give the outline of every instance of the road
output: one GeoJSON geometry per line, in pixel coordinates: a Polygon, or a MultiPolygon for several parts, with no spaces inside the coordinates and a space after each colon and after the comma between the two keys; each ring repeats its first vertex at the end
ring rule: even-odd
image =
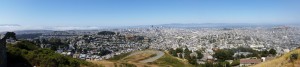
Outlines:
{"type": "Polygon", "coordinates": [[[156,55],[156,56],[149,58],[138,62],[142,63],[145,63],[152,62],[158,59],[164,55],[164,52],[160,51],[155,51],[156,55]]]}

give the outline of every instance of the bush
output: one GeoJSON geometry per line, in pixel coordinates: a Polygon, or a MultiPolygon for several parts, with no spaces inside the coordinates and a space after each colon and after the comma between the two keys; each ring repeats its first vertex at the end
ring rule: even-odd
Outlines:
{"type": "Polygon", "coordinates": [[[201,51],[196,51],[197,55],[198,55],[197,59],[202,59],[203,57],[203,55],[201,51]]]}
{"type": "Polygon", "coordinates": [[[22,41],[20,42],[19,42],[16,44],[12,46],[22,49],[29,50],[34,50],[38,49],[38,46],[35,45],[35,43],[27,41],[22,41]]]}
{"type": "Polygon", "coordinates": [[[232,61],[231,66],[236,66],[240,64],[240,61],[238,60],[233,60],[233,63],[232,61]]]}
{"type": "Polygon", "coordinates": [[[120,67],[138,67],[133,64],[125,63],[121,63],[120,67]]]}
{"type": "Polygon", "coordinates": [[[170,67],[168,66],[177,67],[183,67],[187,65],[176,58],[171,56],[172,55],[166,54],[154,62],[153,63],[153,64],[157,64],[164,67],[170,67]]]}
{"type": "Polygon", "coordinates": [[[232,55],[233,57],[233,52],[232,52],[228,50],[218,50],[218,52],[217,50],[213,56],[214,57],[218,59],[218,61],[223,61],[233,59],[232,55]]]}
{"type": "Polygon", "coordinates": [[[269,52],[269,54],[276,55],[277,53],[275,49],[270,49],[269,52]]]}
{"type": "Polygon", "coordinates": [[[169,52],[172,56],[177,57],[177,53],[174,49],[170,49],[169,52]]]}
{"type": "Polygon", "coordinates": [[[293,61],[298,59],[298,54],[295,53],[290,55],[290,60],[293,61]]]}

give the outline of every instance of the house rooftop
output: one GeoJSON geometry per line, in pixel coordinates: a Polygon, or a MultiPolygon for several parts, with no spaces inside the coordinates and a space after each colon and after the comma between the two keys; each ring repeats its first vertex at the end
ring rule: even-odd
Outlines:
{"type": "Polygon", "coordinates": [[[262,62],[262,60],[260,59],[240,59],[240,63],[243,64],[257,64],[262,62]]]}

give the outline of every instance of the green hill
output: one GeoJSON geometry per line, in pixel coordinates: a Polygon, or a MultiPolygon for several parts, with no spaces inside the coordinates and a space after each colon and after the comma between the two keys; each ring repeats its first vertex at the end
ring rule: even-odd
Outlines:
{"type": "Polygon", "coordinates": [[[253,66],[251,67],[300,67],[300,49],[295,49],[297,50],[294,50],[290,52],[283,55],[282,56],[272,60],[261,63],[253,66]],[[294,55],[294,58],[291,56],[294,55]]]}
{"type": "Polygon", "coordinates": [[[38,47],[35,43],[28,41],[21,41],[15,44],[7,44],[7,45],[8,67],[31,67],[35,66],[40,67],[87,67],[85,66],[92,67],[98,67],[100,66],[89,62],[83,61],[85,60],[76,59],[66,56],[61,55],[52,50],[48,49],[43,49],[38,47]]]}
{"type": "Polygon", "coordinates": [[[177,58],[172,56],[167,52],[164,53],[166,54],[157,60],[152,63],[155,64],[156,64],[163,67],[194,67],[194,66],[190,64],[185,60],[177,58]]]}

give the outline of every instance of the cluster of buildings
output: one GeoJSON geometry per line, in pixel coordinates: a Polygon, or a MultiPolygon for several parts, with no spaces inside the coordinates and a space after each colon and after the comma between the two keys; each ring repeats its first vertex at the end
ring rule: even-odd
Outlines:
{"type": "MultiPolygon", "coordinates": [[[[140,31],[139,35],[144,35],[154,39],[150,44],[150,48],[155,49],[162,49],[164,50],[169,49],[173,49],[187,47],[189,50],[194,51],[199,50],[203,51],[204,58],[200,59],[199,60],[199,61],[216,60],[212,55],[214,54],[214,49],[228,49],[240,47],[252,48],[253,50],[262,51],[271,49],[275,49],[277,53],[277,55],[280,55],[286,53],[299,47],[300,43],[300,29],[296,27],[280,27],[266,28],[262,27],[250,28],[234,28],[230,29],[226,28],[227,29],[221,28],[170,28],[159,27],[155,28],[132,29],[130,30],[132,31],[140,31]]],[[[241,66],[246,66],[261,63],[259,62],[263,62],[268,58],[273,58],[271,57],[264,57],[259,59],[247,58],[241,59],[240,64],[241,62],[241,66]]],[[[252,53],[248,52],[238,52],[240,53],[235,53],[234,57],[235,56],[238,55],[242,55],[246,56],[252,53]]]]}
{"type": "MultiPolygon", "coordinates": [[[[148,48],[149,46],[150,39],[144,36],[133,35],[121,34],[112,32],[115,34],[97,34],[99,33],[91,34],[87,34],[83,35],[74,33],[69,33],[65,31],[59,32],[56,31],[49,34],[45,34],[37,38],[40,40],[50,40],[54,38],[58,39],[61,41],[67,42],[67,45],[63,46],[63,45],[58,46],[56,52],[62,54],[66,56],[71,56],[74,58],[86,59],[93,60],[99,60],[108,59],[121,54],[130,52],[138,50],[142,50],[148,48]]],[[[41,43],[41,47],[48,48],[52,45],[51,44],[43,43],[41,43]]],[[[42,42],[44,41],[39,41],[42,42]]]]}
{"type": "Polygon", "coordinates": [[[296,27],[280,27],[266,28],[262,27],[238,28],[227,29],[221,28],[174,28],[155,27],[151,27],[147,28],[142,28],[126,29],[135,32],[140,32],[138,33],[132,33],[134,34],[146,36],[154,40],[150,43],[150,48],[157,49],[165,49],[178,48],[185,47],[187,46],[189,50],[195,51],[196,50],[210,50],[214,48],[223,49],[229,48],[246,47],[252,48],[252,49],[260,51],[264,50],[268,50],[272,48],[276,50],[280,53],[284,53],[287,51],[295,49],[300,46],[300,29],[296,27]]]}
{"type": "MultiPolygon", "coordinates": [[[[272,27],[274,28],[266,27],[258,27],[236,28],[187,28],[165,27],[155,27],[151,26],[153,27],[133,28],[112,29],[94,30],[66,31],[55,31],[50,33],[48,32],[40,36],[35,39],[44,39],[57,38],[62,40],[68,42],[68,46],[58,47],[57,52],[66,55],[71,56],[75,58],[88,59],[95,59],[97,60],[108,59],[120,54],[129,52],[137,50],[148,49],[155,49],[164,50],[180,48],[185,47],[190,50],[193,51],[199,50],[203,51],[204,57],[207,59],[215,60],[212,56],[214,53],[214,49],[228,49],[240,47],[246,47],[251,48],[258,51],[268,50],[272,48],[276,50],[280,54],[288,52],[299,47],[300,43],[300,29],[296,27],[272,27]],[[104,34],[99,35],[98,33],[104,30],[114,31],[112,35],[108,34],[102,35],[104,34]]],[[[241,63],[248,62],[255,64],[251,62],[258,61],[256,60],[242,60],[241,63]]],[[[244,55],[251,54],[246,52],[244,53],[238,53],[244,55]]],[[[42,46],[52,45],[43,43],[42,46]]]]}

